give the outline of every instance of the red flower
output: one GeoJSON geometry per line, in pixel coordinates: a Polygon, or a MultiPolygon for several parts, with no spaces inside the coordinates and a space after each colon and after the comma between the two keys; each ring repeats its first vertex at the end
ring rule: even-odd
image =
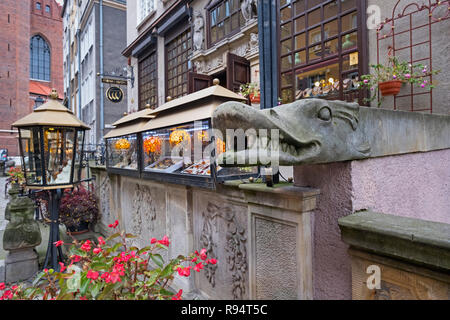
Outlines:
{"type": "Polygon", "coordinates": [[[203,264],[201,262],[197,264],[196,265],[193,269],[198,272],[200,272],[200,270],[204,268],[203,264]]]}
{"type": "Polygon", "coordinates": [[[106,243],[102,237],[100,237],[102,236],[98,237],[98,240],[99,246],[102,246],[106,244],[106,243]]]}
{"type": "Polygon", "coordinates": [[[2,281],[2,283],[0,283],[0,290],[4,290],[5,289],[5,285],[2,281]]]}
{"type": "Polygon", "coordinates": [[[13,294],[11,290],[8,290],[4,292],[2,299],[8,300],[6,299],[11,299],[13,298],[13,294]]]}
{"type": "Polygon", "coordinates": [[[94,271],[90,270],[89,270],[86,276],[86,278],[94,280],[97,280],[99,276],[99,272],[94,271]]]}
{"type": "Polygon", "coordinates": [[[182,293],[182,289],[180,289],[177,294],[175,294],[172,298],[172,300],[182,300],[181,297],[182,293]]]}
{"type": "Polygon", "coordinates": [[[209,263],[215,265],[217,262],[217,260],[212,258],[213,259],[209,259],[208,262],[209,263]]]}
{"type": "Polygon", "coordinates": [[[158,241],[157,240],[156,238],[151,238],[151,239],[150,243],[153,244],[154,244],[158,241]]]}
{"type": "Polygon", "coordinates": [[[191,260],[193,263],[197,262],[198,258],[196,257],[195,257],[191,260]]]}
{"type": "Polygon", "coordinates": [[[61,246],[65,243],[61,240],[54,242],[54,245],[57,247],[61,246]]]}
{"type": "Polygon", "coordinates": [[[64,264],[65,263],[59,262],[59,264],[61,268],[60,267],[60,272],[64,272],[66,268],[64,264]]]}
{"type": "Polygon", "coordinates": [[[74,262],[79,262],[81,260],[81,256],[77,255],[73,255],[70,257],[72,260],[71,264],[74,262]]]}
{"type": "Polygon", "coordinates": [[[200,257],[203,261],[204,260],[207,258],[206,252],[206,250],[204,247],[200,252],[200,257]]]}
{"type": "Polygon", "coordinates": [[[177,270],[179,275],[182,276],[189,277],[190,275],[190,268],[193,268],[189,266],[190,267],[183,268],[179,267],[177,270]]]}
{"type": "Polygon", "coordinates": [[[83,297],[80,297],[80,300],[88,300],[85,296],[81,296],[83,297]]]}
{"type": "Polygon", "coordinates": [[[116,228],[117,227],[119,222],[118,221],[117,219],[113,224],[109,224],[108,227],[112,228],[116,228]]]}
{"type": "Polygon", "coordinates": [[[102,250],[101,248],[94,248],[93,251],[94,254],[97,254],[103,251],[102,250]]]}
{"type": "Polygon", "coordinates": [[[160,240],[157,242],[163,245],[168,246],[169,246],[170,242],[169,243],[169,238],[165,235],[162,240],[160,240]]]}
{"type": "Polygon", "coordinates": [[[81,250],[86,251],[84,252],[89,252],[91,249],[91,245],[90,240],[86,240],[84,244],[81,246],[81,250]]]}

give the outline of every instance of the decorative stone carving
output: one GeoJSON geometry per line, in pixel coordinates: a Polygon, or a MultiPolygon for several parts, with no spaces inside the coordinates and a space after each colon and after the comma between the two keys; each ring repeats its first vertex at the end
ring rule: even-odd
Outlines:
{"type": "Polygon", "coordinates": [[[250,33],[249,50],[247,51],[252,52],[260,49],[257,47],[259,46],[259,42],[258,33],[250,33]]]}
{"type": "MultiPolygon", "coordinates": [[[[209,258],[217,258],[216,248],[217,246],[213,241],[214,227],[218,218],[223,219],[227,225],[226,236],[225,234],[226,244],[225,249],[227,253],[226,262],[228,266],[228,270],[232,273],[232,293],[234,300],[242,299],[246,293],[246,275],[248,271],[246,241],[245,229],[239,226],[234,211],[229,207],[221,207],[212,203],[208,203],[206,212],[202,212],[203,225],[202,235],[200,239],[201,244],[207,251],[209,258]]],[[[209,264],[205,268],[206,276],[211,286],[215,287],[215,273],[218,266],[209,264]]]]}
{"type": "Polygon", "coordinates": [[[10,195],[10,200],[7,204],[5,210],[5,219],[9,221],[10,219],[10,206],[13,201],[18,197],[20,191],[19,190],[19,186],[16,184],[12,184],[10,189],[8,191],[9,197],[10,195]]]}
{"type": "Polygon", "coordinates": [[[155,231],[154,230],[154,221],[156,218],[156,210],[153,199],[151,191],[149,187],[135,184],[134,192],[132,200],[132,233],[136,235],[141,235],[143,227],[147,229],[151,232],[155,231]]]}
{"type": "Polygon", "coordinates": [[[243,0],[241,3],[241,11],[246,23],[250,21],[254,16],[254,13],[257,6],[257,0],[243,0]]]}
{"type": "Polygon", "coordinates": [[[111,182],[108,175],[105,175],[100,185],[100,197],[101,213],[105,223],[108,223],[110,218],[110,198],[111,186],[111,182]]]}
{"type": "Polygon", "coordinates": [[[199,11],[194,11],[193,16],[193,43],[194,51],[201,50],[203,49],[204,37],[204,21],[202,13],[199,11]]]}
{"type": "Polygon", "coordinates": [[[3,248],[9,251],[6,260],[6,274],[5,276],[6,282],[14,282],[27,279],[38,271],[38,256],[34,249],[37,246],[41,243],[41,235],[38,223],[34,219],[34,203],[30,198],[26,197],[16,197],[11,200],[9,209],[10,211],[10,221],[6,227],[3,236],[3,248]]]}
{"type": "MultiPolygon", "coordinates": [[[[350,158],[366,158],[370,153],[370,147],[367,143],[359,126],[359,105],[355,103],[349,103],[338,101],[331,101],[316,99],[305,99],[273,108],[256,111],[251,107],[238,102],[230,102],[222,104],[213,114],[213,127],[224,132],[228,129],[265,129],[269,131],[267,137],[258,137],[257,144],[249,147],[254,150],[231,151],[221,154],[219,160],[221,164],[237,163],[234,159],[245,159],[244,165],[248,165],[251,159],[257,159],[251,152],[272,151],[279,153],[279,165],[294,165],[304,163],[319,163],[331,160],[338,161],[350,158]],[[270,141],[270,129],[278,129],[279,140],[270,141]],[[255,146],[259,146],[258,151],[255,146]]],[[[257,156],[258,164],[261,164],[261,156],[257,156]]]]}

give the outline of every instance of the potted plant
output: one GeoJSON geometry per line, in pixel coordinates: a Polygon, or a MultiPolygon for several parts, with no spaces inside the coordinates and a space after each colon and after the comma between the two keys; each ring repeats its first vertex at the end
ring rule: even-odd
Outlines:
{"type": "MultiPolygon", "coordinates": [[[[387,65],[378,64],[369,66],[375,71],[371,74],[361,76],[361,80],[359,84],[359,89],[365,89],[369,88],[371,91],[371,97],[366,101],[374,101],[377,95],[378,88],[383,96],[397,95],[400,91],[403,84],[408,83],[428,89],[429,90],[435,87],[427,78],[440,72],[435,70],[429,70],[427,66],[420,64],[413,65],[405,61],[400,61],[396,56],[390,56],[387,65]]],[[[381,103],[380,99],[379,106],[381,103]]]]}
{"type": "Polygon", "coordinates": [[[246,84],[242,84],[240,87],[240,93],[245,97],[250,99],[251,103],[260,103],[260,92],[259,85],[256,83],[248,83],[246,84]]]}
{"type": "MultiPolygon", "coordinates": [[[[25,183],[25,179],[24,174],[21,168],[19,167],[12,167],[8,170],[7,175],[8,177],[6,185],[10,184],[12,189],[13,188],[18,189],[22,194],[24,189],[25,183]]],[[[5,187],[5,191],[6,193],[6,189],[5,187]]]]}
{"type": "Polygon", "coordinates": [[[60,222],[65,225],[69,234],[81,234],[89,231],[89,224],[94,223],[97,219],[99,214],[98,203],[94,194],[90,191],[82,187],[80,187],[72,192],[68,191],[65,191],[61,199],[59,212],[60,222]]]}

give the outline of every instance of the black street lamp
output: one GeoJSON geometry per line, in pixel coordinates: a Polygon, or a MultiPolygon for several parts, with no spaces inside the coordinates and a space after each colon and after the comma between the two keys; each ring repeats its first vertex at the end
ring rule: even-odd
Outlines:
{"type": "Polygon", "coordinates": [[[61,104],[58,100],[58,94],[54,88],[47,102],[36,109],[31,113],[15,122],[13,126],[19,128],[19,145],[22,158],[22,163],[26,184],[29,189],[50,190],[49,208],[51,223],[49,241],[44,266],[46,268],[51,258],[52,269],[59,270],[58,260],[63,261],[61,248],[54,245],[59,239],[59,206],[62,190],[73,187],[81,182],[82,157],[83,153],[85,131],[91,128],[75,117],[72,112],[61,104]]]}

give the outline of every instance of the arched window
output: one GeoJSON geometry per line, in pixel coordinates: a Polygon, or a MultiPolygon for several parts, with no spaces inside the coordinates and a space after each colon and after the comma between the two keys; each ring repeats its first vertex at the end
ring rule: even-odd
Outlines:
{"type": "Polygon", "coordinates": [[[48,43],[40,35],[36,35],[31,38],[30,45],[30,78],[38,80],[50,81],[50,49],[48,43]]]}

